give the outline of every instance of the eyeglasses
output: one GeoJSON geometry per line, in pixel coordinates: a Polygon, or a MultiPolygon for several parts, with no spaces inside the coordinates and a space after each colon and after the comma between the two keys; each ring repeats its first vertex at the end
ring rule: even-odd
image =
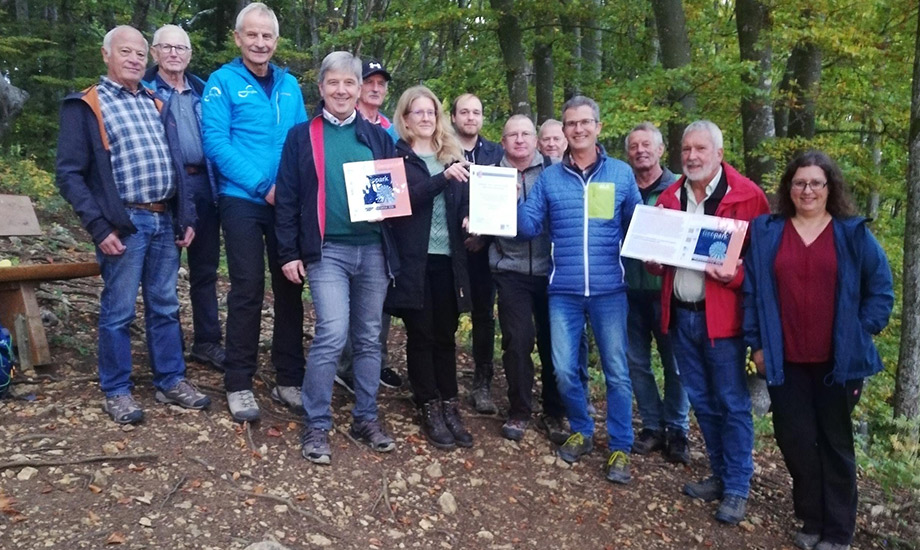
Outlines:
{"type": "Polygon", "coordinates": [[[519,132],[503,134],[503,138],[506,138],[514,140],[531,138],[535,136],[535,132],[529,131],[522,131],[524,132],[519,132]]]}
{"type": "Polygon", "coordinates": [[[569,120],[564,122],[565,128],[570,129],[574,129],[580,126],[587,128],[592,126],[598,121],[595,119],[583,119],[581,120],[569,120]]]}
{"type": "Polygon", "coordinates": [[[417,110],[408,111],[408,114],[416,117],[420,119],[426,117],[431,118],[435,118],[437,114],[435,110],[427,110],[419,109],[417,110]]]}
{"type": "Polygon", "coordinates": [[[801,180],[793,180],[791,183],[791,187],[799,191],[803,191],[807,187],[813,191],[818,191],[818,190],[826,188],[827,184],[827,181],[809,180],[811,181],[801,180]]]}
{"type": "Polygon", "coordinates": [[[157,48],[161,51],[165,52],[169,52],[174,51],[178,54],[183,55],[187,53],[191,50],[191,47],[183,45],[157,44],[152,47],[157,48]]]}

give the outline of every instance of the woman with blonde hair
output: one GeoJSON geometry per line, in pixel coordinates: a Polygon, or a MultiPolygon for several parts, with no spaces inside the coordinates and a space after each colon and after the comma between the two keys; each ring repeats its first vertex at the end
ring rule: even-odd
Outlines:
{"type": "Polygon", "coordinates": [[[420,410],[422,432],[430,443],[440,449],[472,446],[473,439],[462,423],[458,409],[455,337],[460,311],[469,311],[470,306],[463,223],[468,211],[468,172],[460,144],[446,118],[440,101],[426,86],[416,86],[405,91],[397,104],[395,123],[400,139],[396,145],[397,153],[404,158],[412,210],[412,216],[390,219],[399,255],[400,270],[385,302],[386,311],[403,319],[407,333],[407,367],[415,402],[420,410]]]}

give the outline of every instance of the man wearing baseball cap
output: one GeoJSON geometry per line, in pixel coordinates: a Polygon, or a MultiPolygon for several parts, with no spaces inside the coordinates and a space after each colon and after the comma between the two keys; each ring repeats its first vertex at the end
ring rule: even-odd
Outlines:
{"type": "Polygon", "coordinates": [[[370,58],[363,63],[362,72],[363,82],[357,106],[358,111],[370,122],[380,125],[393,139],[395,143],[398,139],[395,127],[388,118],[379,111],[385,100],[388,89],[388,83],[393,79],[381,62],[370,58]]]}

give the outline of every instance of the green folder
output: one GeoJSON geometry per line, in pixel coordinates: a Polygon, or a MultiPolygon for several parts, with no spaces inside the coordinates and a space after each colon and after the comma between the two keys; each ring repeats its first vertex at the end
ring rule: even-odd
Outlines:
{"type": "Polygon", "coordinates": [[[588,189],[588,218],[613,219],[615,211],[615,183],[602,183],[598,182],[589,184],[588,189]]]}

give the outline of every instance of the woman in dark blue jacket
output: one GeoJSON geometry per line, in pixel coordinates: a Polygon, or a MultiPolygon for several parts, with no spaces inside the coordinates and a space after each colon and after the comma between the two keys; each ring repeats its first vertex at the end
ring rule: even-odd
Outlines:
{"type": "Polygon", "coordinates": [[[469,285],[462,223],[468,212],[468,172],[461,147],[446,119],[439,100],[427,87],[417,86],[404,91],[397,105],[394,121],[401,139],[396,144],[397,152],[404,159],[412,211],[412,216],[392,218],[391,223],[400,261],[401,270],[387,296],[384,310],[403,319],[407,333],[407,367],[415,402],[421,409],[422,432],[431,444],[442,449],[473,446],[473,439],[460,420],[457,395],[455,334],[458,327],[459,312],[470,310],[469,285]]]}
{"type": "Polygon", "coordinates": [[[778,191],[778,214],[759,217],[752,223],[750,248],[745,260],[744,301],[744,333],[758,371],[767,378],[772,405],[775,436],[793,480],[794,513],[804,524],[795,536],[795,545],[806,550],[847,550],[853,537],[857,504],[856,465],[850,415],[860,396],[864,378],[883,369],[881,360],[871,338],[887,325],[894,301],[891,272],[882,248],[870,232],[865,219],[854,217],[840,169],[826,154],[814,150],[792,160],[785,170],[778,191]]]}

